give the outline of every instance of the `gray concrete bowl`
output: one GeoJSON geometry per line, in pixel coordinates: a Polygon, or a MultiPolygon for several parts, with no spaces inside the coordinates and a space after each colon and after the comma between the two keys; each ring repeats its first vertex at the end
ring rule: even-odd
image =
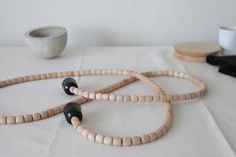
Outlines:
{"type": "Polygon", "coordinates": [[[67,41],[67,31],[64,27],[54,26],[51,26],[47,27],[43,27],[31,30],[25,33],[26,40],[25,40],[27,45],[31,47],[32,50],[38,53],[38,55],[44,58],[54,58],[60,55],[64,49],[66,45],[67,41]]]}

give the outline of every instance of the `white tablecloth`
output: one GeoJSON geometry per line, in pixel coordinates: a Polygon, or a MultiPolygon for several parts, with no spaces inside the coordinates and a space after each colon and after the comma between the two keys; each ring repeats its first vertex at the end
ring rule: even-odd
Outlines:
{"type": "MultiPolygon", "coordinates": [[[[236,79],[217,72],[217,68],[206,64],[190,63],[182,62],[175,59],[172,55],[172,46],[162,46],[158,47],[103,47],[81,48],[67,48],[63,54],[58,58],[50,60],[41,59],[25,47],[0,47],[0,80],[30,74],[58,71],[105,68],[118,68],[131,69],[140,72],[155,70],[172,70],[185,71],[199,77],[207,83],[209,93],[201,99],[184,102],[173,102],[174,110],[174,122],[170,131],[160,139],[154,142],[148,144],[130,147],[114,147],[97,144],[89,141],[77,135],[73,127],[66,122],[63,114],[58,115],[41,121],[31,123],[16,125],[0,125],[0,157],[11,157],[16,156],[20,157],[33,156],[35,157],[68,156],[72,157],[77,156],[121,156],[125,157],[136,156],[154,156],[171,157],[169,156],[194,157],[204,156],[209,157],[234,157],[236,148],[236,138],[235,134],[236,130],[236,105],[234,100],[235,96],[236,83],[236,79]]],[[[132,103],[115,103],[100,101],[94,101],[82,107],[84,118],[84,125],[99,132],[116,136],[138,135],[150,131],[159,127],[163,118],[163,105],[160,103],[156,104],[152,103],[148,104],[132,103]]],[[[0,114],[18,114],[35,112],[43,110],[63,102],[69,101],[75,98],[67,95],[63,92],[61,85],[62,79],[56,79],[22,84],[0,89],[0,114]]],[[[189,82],[172,78],[153,78],[169,93],[181,93],[198,89],[189,82]]],[[[77,78],[79,86],[87,89],[94,90],[122,79],[122,77],[106,76],[108,77],[87,77],[77,78]]],[[[131,94],[155,94],[151,89],[141,82],[138,82],[114,92],[114,93],[131,94]]]]}

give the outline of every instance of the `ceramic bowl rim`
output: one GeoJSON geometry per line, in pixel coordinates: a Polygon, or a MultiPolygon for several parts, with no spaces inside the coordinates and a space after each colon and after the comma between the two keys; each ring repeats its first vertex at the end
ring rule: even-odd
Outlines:
{"type": "Polygon", "coordinates": [[[67,33],[67,31],[64,27],[60,26],[47,26],[43,27],[39,27],[26,32],[25,35],[28,39],[49,39],[56,38],[63,35],[67,33]],[[61,32],[57,33],[47,36],[32,36],[31,33],[34,32],[41,30],[46,30],[49,29],[60,29],[60,31],[61,32]]]}

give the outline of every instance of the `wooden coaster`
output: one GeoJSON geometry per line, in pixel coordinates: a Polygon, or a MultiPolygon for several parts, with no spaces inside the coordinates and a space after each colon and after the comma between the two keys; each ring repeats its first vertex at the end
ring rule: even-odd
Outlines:
{"type": "Polygon", "coordinates": [[[206,62],[206,57],[195,57],[191,56],[183,55],[177,52],[174,52],[173,55],[177,58],[184,61],[191,62],[195,62],[202,63],[206,62]]]}
{"type": "Polygon", "coordinates": [[[221,47],[217,44],[208,43],[200,42],[183,42],[185,43],[180,43],[175,45],[174,48],[175,51],[173,55],[177,58],[184,61],[193,62],[197,62],[202,63],[206,62],[206,57],[209,55],[216,55],[220,53],[221,51],[221,47]]]}
{"type": "Polygon", "coordinates": [[[176,52],[185,56],[200,57],[205,57],[209,55],[214,55],[221,51],[221,47],[217,44],[210,43],[198,42],[183,42],[185,43],[180,43],[175,45],[174,47],[175,51],[176,52]]]}

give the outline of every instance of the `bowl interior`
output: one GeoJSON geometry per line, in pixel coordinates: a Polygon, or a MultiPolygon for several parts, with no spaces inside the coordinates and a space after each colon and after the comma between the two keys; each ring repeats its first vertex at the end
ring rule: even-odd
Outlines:
{"type": "Polygon", "coordinates": [[[36,29],[30,32],[29,31],[29,36],[32,37],[42,38],[53,37],[57,36],[64,33],[65,31],[66,30],[62,27],[46,27],[42,28],[36,29]]]}

